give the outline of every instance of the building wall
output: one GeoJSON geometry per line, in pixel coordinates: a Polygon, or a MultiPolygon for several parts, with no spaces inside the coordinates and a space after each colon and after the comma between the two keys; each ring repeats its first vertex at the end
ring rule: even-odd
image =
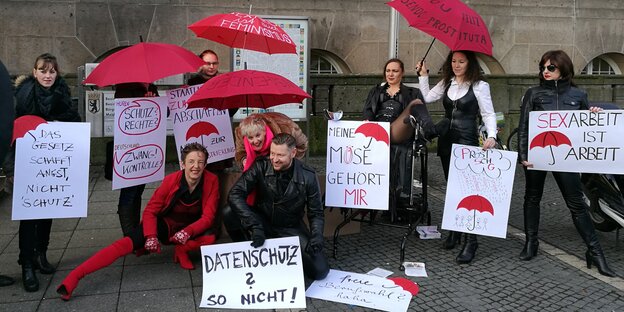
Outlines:
{"type": "MultiPolygon", "coordinates": [[[[194,36],[186,26],[208,15],[233,11],[248,12],[252,4],[252,15],[310,16],[311,48],[327,50],[342,58],[354,73],[378,73],[388,57],[389,9],[384,0],[243,0],[218,1],[210,0],[116,0],[32,1],[0,0],[0,56],[12,74],[28,73],[36,56],[44,52],[51,52],[57,56],[64,73],[74,73],[77,67],[87,62],[92,62],[116,47],[138,43],[141,35],[145,41],[156,41],[177,44],[197,52],[211,47],[221,55],[224,71],[229,70],[229,48],[194,36]]],[[[494,46],[492,59],[485,58],[484,62],[491,64],[495,74],[528,74],[536,71],[539,57],[549,49],[563,49],[570,54],[579,72],[592,58],[607,53],[624,54],[624,1],[608,0],[463,0],[482,15],[490,30],[494,46]]],[[[424,54],[432,37],[412,28],[400,17],[399,54],[410,70],[424,54]]],[[[442,43],[436,42],[427,59],[433,72],[438,70],[448,50],[442,43]]]]}

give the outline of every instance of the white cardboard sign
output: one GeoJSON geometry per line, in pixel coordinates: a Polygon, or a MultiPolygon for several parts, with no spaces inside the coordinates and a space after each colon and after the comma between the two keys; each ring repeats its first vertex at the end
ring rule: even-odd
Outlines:
{"type": "Polygon", "coordinates": [[[245,242],[201,246],[203,283],[201,307],[219,309],[265,309],[306,308],[304,279],[300,244],[297,236],[274,239],[267,239],[262,247],[255,248],[251,246],[249,241],[245,242]]]}
{"type": "Polygon", "coordinates": [[[74,122],[49,122],[40,125],[16,140],[15,178],[14,182],[12,220],[86,217],[89,181],[90,133],[90,124],[74,122]]]}
{"type": "Polygon", "coordinates": [[[388,210],[389,182],[389,157],[390,153],[389,122],[343,121],[328,121],[328,129],[326,171],[326,191],[325,204],[329,207],[339,207],[384,210],[388,210]]]}
{"type": "Polygon", "coordinates": [[[517,158],[517,152],[494,149],[484,150],[480,147],[457,144],[453,143],[442,224],[442,229],[502,238],[506,237],[508,218],[517,158]]]}

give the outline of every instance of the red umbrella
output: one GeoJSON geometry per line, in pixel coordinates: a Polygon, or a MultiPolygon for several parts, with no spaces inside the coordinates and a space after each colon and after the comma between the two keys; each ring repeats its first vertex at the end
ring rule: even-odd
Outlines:
{"type": "Polygon", "coordinates": [[[11,144],[13,144],[17,138],[21,138],[27,133],[31,130],[37,129],[37,126],[43,123],[47,123],[47,121],[41,117],[34,115],[24,115],[14,120],[13,133],[11,144]]]}
{"type": "Polygon", "coordinates": [[[425,32],[444,43],[452,50],[466,50],[478,52],[492,56],[492,42],[487,27],[481,16],[459,0],[432,1],[428,0],[395,0],[387,3],[390,6],[396,9],[407,21],[409,25],[425,32]]]}
{"type": "Polygon", "coordinates": [[[530,144],[529,150],[535,147],[549,147],[551,155],[553,161],[548,165],[554,165],[555,161],[554,154],[552,148],[554,146],[556,147],[562,145],[567,145],[571,146],[572,144],[569,138],[564,134],[560,132],[556,131],[547,131],[540,133],[533,138],[530,144]]]}
{"type": "Polygon", "coordinates": [[[373,139],[380,142],[384,142],[389,146],[389,135],[387,131],[383,127],[377,123],[373,122],[368,122],[359,126],[355,131],[356,134],[359,133],[363,134],[366,137],[370,137],[369,144],[365,148],[369,147],[373,139]]]}
{"type": "Polygon", "coordinates": [[[475,228],[476,218],[476,211],[483,212],[489,212],[493,217],[494,210],[492,205],[489,200],[482,196],[478,195],[471,195],[462,199],[459,203],[456,209],[463,208],[469,211],[472,210],[474,214],[473,219],[473,229],[475,228]]]}
{"type": "Polygon", "coordinates": [[[284,77],[279,75],[267,72],[251,70],[241,70],[220,75],[209,80],[188,99],[188,108],[197,108],[201,107],[208,108],[223,109],[247,107],[266,108],[282,104],[295,103],[300,103],[306,98],[312,98],[305,91],[284,77]]]}
{"type": "Polygon", "coordinates": [[[225,14],[218,14],[207,17],[188,26],[197,36],[221,43],[233,48],[239,48],[252,50],[270,54],[285,53],[296,53],[296,45],[288,34],[277,25],[254,15],[235,12],[225,14]]]}
{"type": "Polygon", "coordinates": [[[179,46],[170,44],[142,42],[114,53],[103,60],[83,82],[84,84],[91,83],[95,84],[101,87],[120,83],[135,82],[151,83],[159,79],[178,74],[197,71],[204,63],[199,57],[192,52],[179,46]]]}
{"type": "Polygon", "coordinates": [[[195,123],[190,127],[189,128],[186,133],[186,138],[187,142],[190,138],[194,137],[201,138],[202,142],[202,146],[203,144],[203,137],[201,136],[207,136],[214,133],[219,134],[218,130],[212,123],[203,121],[200,121],[195,123]]]}

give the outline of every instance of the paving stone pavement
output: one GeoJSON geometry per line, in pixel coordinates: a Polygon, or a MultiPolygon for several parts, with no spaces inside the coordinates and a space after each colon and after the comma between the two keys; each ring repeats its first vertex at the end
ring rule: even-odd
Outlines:
{"type": "MultiPolygon", "coordinates": [[[[407,240],[406,261],[426,262],[428,278],[406,277],[420,284],[420,293],[414,297],[409,306],[410,311],[624,311],[624,280],[620,278],[604,278],[594,269],[586,270],[583,258],[585,247],[576,231],[553,179],[549,176],[544,195],[540,228],[540,253],[533,261],[524,262],[516,259],[523,245],[522,226],[522,199],[524,192],[524,179],[521,167],[517,167],[507,239],[480,237],[476,259],[469,265],[457,265],[454,260],[458,249],[448,251],[440,248],[442,240],[419,240],[414,234],[407,240]]],[[[117,191],[111,191],[111,183],[103,178],[103,170],[98,166],[90,169],[89,217],[78,219],[60,219],[53,222],[52,235],[48,255],[51,262],[58,265],[58,272],[52,275],[39,275],[41,286],[39,292],[27,293],[21,288],[21,270],[17,263],[19,222],[11,220],[11,196],[0,197],[0,273],[16,278],[17,283],[12,286],[0,288],[0,311],[197,311],[201,299],[202,279],[200,270],[185,271],[172,262],[173,249],[166,246],[161,254],[138,257],[132,255],[118,260],[109,267],[90,275],[81,282],[71,301],[63,302],[55,292],[56,287],[69,271],[95,252],[120,237],[121,232],[116,212],[117,191]]],[[[336,259],[330,258],[332,268],[359,273],[364,273],[378,267],[393,271],[393,276],[406,276],[398,269],[400,240],[405,229],[362,223],[360,234],[342,235],[338,242],[338,255],[336,259]]],[[[429,159],[429,204],[432,215],[432,224],[440,224],[444,199],[445,185],[438,158],[432,154],[429,159]]],[[[617,243],[615,233],[598,233],[610,266],[620,275],[624,275],[624,237],[617,243]]],[[[369,311],[364,308],[320,300],[307,298],[307,311],[369,311]]],[[[325,165],[322,157],[308,158],[308,163],[324,174],[325,165]]],[[[144,195],[144,205],[157,184],[150,184],[144,195]]],[[[326,240],[326,254],[331,255],[333,246],[331,240],[326,240]]],[[[194,256],[195,265],[200,266],[199,256],[194,256]]],[[[174,170],[174,165],[168,165],[168,172],[174,170]]]]}

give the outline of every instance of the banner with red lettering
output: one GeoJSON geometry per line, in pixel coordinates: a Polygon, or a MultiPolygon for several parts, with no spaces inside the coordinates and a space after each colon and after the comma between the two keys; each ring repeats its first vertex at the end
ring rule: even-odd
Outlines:
{"type": "Polygon", "coordinates": [[[181,160],[180,149],[188,143],[196,142],[202,144],[208,150],[208,156],[207,163],[212,163],[221,160],[228,159],[234,157],[235,149],[232,128],[228,110],[220,110],[212,108],[200,108],[188,109],[187,100],[203,85],[194,85],[167,91],[168,105],[172,121],[178,159],[181,160]]]}
{"type": "Polygon", "coordinates": [[[484,150],[480,147],[457,144],[453,144],[449,170],[442,223],[441,229],[502,238],[506,237],[511,197],[517,159],[517,152],[494,149],[484,150]]]}
{"type": "Polygon", "coordinates": [[[528,161],[533,164],[533,170],[594,173],[624,174],[624,150],[624,141],[621,137],[624,133],[624,111],[618,110],[606,110],[599,112],[591,112],[587,110],[580,111],[535,111],[530,113],[528,143],[528,161]]]}
{"type": "Polygon", "coordinates": [[[116,189],[158,181],[164,178],[165,149],[166,141],[166,123],[167,97],[133,98],[125,98],[115,99],[115,115],[113,163],[113,176],[112,189],[116,189]]]}
{"type": "Polygon", "coordinates": [[[388,210],[390,146],[389,133],[389,123],[385,122],[351,121],[328,121],[328,129],[326,171],[326,183],[325,204],[329,207],[339,207],[384,210],[388,210]]]}

